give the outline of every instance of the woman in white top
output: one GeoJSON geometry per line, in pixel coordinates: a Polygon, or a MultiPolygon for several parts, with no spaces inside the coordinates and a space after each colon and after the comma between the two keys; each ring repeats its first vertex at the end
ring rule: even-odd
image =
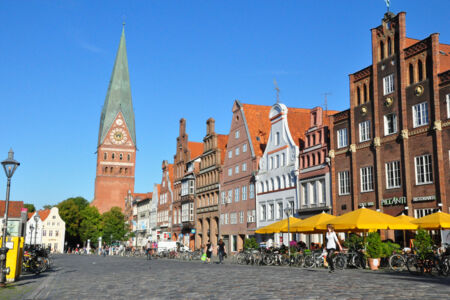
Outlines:
{"type": "Polygon", "coordinates": [[[340,251],[342,251],[342,248],[338,238],[334,230],[334,227],[330,224],[328,224],[327,227],[328,230],[326,234],[326,240],[327,260],[330,269],[329,271],[330,273],[334,272],[334,265],[332,257],[334,253],[335,250],[336,252],[336,243],[339,247],[340,251]]]}

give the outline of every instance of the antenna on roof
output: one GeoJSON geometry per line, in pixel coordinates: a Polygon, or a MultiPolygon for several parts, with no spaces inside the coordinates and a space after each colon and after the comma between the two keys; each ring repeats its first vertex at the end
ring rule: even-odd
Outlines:
{"type": "Polygon", "coordinates": [[[277,83],[276,79],[273,80],[276,92],[276,103],[279,104],[279,96],[280,90],[277,83]]]}
{"type": "Polygon", "coordinates": [[[324,104],[325,112],[329,111],[328,110],[328,107],[327,102],[328,104],[327,98],[330,94],[331,95],[333,94],[330,92],[326,92],[321,94],[324,96],[324,104]]]}

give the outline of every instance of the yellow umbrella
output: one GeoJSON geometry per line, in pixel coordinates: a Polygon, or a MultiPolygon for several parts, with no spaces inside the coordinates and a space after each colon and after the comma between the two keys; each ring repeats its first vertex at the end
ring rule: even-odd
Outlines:
{"type": "MultiPolygon", "coordinates": [[[[417,226],[415,229],[419,226],[415,225],[417,224],[413,224],[413,221],[417,220],[416,219],[412,217],[406,215],[402,213],[402,215],[395,217],[399,222],[405,222],[417,226]]],[[[404,228],[403,233],[404,247],[406,247],[407,246],[406,241],[406,233],[404,228]]]]}
{"type": "Polygon", "coordinates": [[[336,230],[340,231],[353,230],[357,231],[358,230],[364,231],[382,229],[394,229],[398,230],[405,229],[415,229],[414,224],[401,222],[397,220],[393,217],[389,215],[370,209],[363,208],[347,213],[327,222],[321,223],[314,228],[321,230],[325,230],[328,224],[332,224],[336,230]]]}
{"type": "Polygon", "coordinates": [[[326,223],[331,220],[337,218],[334,216],[323,212],[321,213],[313,216],[296,223],[290,227],[291,232],[304,233],[313,233],[316,231],[314,227],[321,223],[326,223]]]}
{"type": "Polygon", "coordinates": [[[419,219],[412,221],[413,223],[418,225],[420,228],[427,229],[441,229],[450,228],[450,214],[445,213],[441,212],[437,212],[423,217],[419,219]]]}
{"type": "MultiPolygon", "coordinates": [[[[282,220],[281,220],[256,230],[255,233],[262,234],[267,234],[284,232],[288,232],[288,219],[284,219],[282,220]]],[[[297,218],[291,217],[289,217],[290,226],[300,221],[302,220],[297,218]]]]}
{"type": "Polygon", "coordinates": [[[416,219],[412,217],[402,214],[402,215],[395,217],[397,224],[396,228],[391,228],[389,229],[404,230],[414,230],[418,228],[418,226],[412,222],[416,220],[416,219]]]}

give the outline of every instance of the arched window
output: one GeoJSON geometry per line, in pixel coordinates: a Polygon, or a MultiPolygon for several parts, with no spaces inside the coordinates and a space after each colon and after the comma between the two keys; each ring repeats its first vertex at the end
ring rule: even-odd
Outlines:
{"type": "Polygon", "coordinates": [[[261,194],[262,193],[264,192],[264,185],[262,181],[259,186],[261,194]]]}
{"type": "Polygon", "coordinates": [[[357,90],[357,99],[358,107],[361,103],[361,97],[360,88],[358,85],[357,90]]]}
{"type": "Polygon", "coordinates": [[[125,168],[125,174],[128,174],[128,168],[125,168]]]}
{"type": "Polygon", "coordinates": [[[314,146],[316,143],[316,137],[314,133],[312,136],[312,145],[310,146],[314,146]]]}
{"type": "Polygon", "coordinates": [[[284,175],[284,179],[285,183],[284,182],[285,188],[288,188],[290,186],[289,181],[289,179],[287,175],[284,175]]]}
{"type": "Polygon", "coordinates": [[[280,133],[278,132],[276,132],[276,139],[275,144],[278,145],[280,144],[280,133]]]}
{"type": "Polygon", "coordinates": [[[107,152],[105,152],[104,155],[104,160],[107,160],[108,154],[107,156],[107,152]]]}
{"type": "Polygon", "coordinates": [[[273,157],[270,157],[270,162],[269,169],[272,169],[274,166],[274,161],[273,157]]]}
{"type": "Polygon", "coordinates": [[[383,60],[384,58],[384,42],[382,41],[380,41],[380,60],[383,60]]]}
{"type": "Polygon", "coordinates": [[[281,180],[279,176],[277,176],[276,180],[277,178],[277,189],[281,189],[281,180]]]}
{"type": "Polygon", "coordinates": [[[363,98],[363,103],[368,102],[367,87],[365,83],[363,86],[363,94],[364,100],[363,98]]]}
{"type": "Polygon", "coordinates": [[[285,166],[286,164],[286,157],[285,153],[282,153],[281,166],[285,166]]]}
{"type": "Polygon", "coordinates": [[[264,190],[269,191],[270,190],[270,186],[268,181],[266,179],[265,186],[266,189],[264,190]]]}
{"type": "Polygon", "coordinates": [[[115,153],[112,153],[112,160],[116,159],[115,158],[115,153]]]}
{"type": "Polygon", "coordinates": [[[392,42],[390,37],[388,37],[388,56],[391,56],[392,54],[392,42]]]}
{"type": "Polygon", "coordinates": [[[114,167],[110,167],[110,173],[112,174],[114,169],[112,168],[114,167]]]}
{"type": "Polygon", "coordinates": [[[276,158],[276,168],[280,167],[280,157],[277,153],[276,158]]]}
{"type": "Polygon", "coordinates": [[[413,84],[414,82],[414,68],[412,64],[410,62],[409,67],[409,84],[413,84]]]}
{"type": "Polygon", "coordinates": [[[123,154],[121,152],[119,155],[119,159],[122,160],[123,160],[123,154]]]}
{"type": "Polygon", "coordinates": [[[131,155],[129,154],[127,154],[127,160],[130,161],[131,157],[131,155]]]}
{"type": "Polygon", "coordinates": [[[106,174],[107,172],[107,167],[104,167],[103,172],[104,173],[106,174]]]}
{"type": "Polygon", "coordinates": [[[270,180],[270,190],[274,190],[275,189],[274,180],[272,177],[270,180]]]}
{"type": "Polygon", "coordinates": [[[317,163],[320,164],[321,162],[321,154],[319,151],[317,154],[317,163]]]}
{"type": "Polygon", "coordinates": [[[306,161],[305,168],[309,167],[310,165],[310,158],[308,154],[306,157],[306,161]]]}
{"type": "Polygon", "coordinates": [[[423,65],[421,60],[418,60],[418,80],[419,82],[423,80],[424,76],[423,78],[423,65]]]}
{"type": "Polygon", "coordinates": [[[122,174],[123,172],[123,168],[120,168],[119,173],[122,174]]]}

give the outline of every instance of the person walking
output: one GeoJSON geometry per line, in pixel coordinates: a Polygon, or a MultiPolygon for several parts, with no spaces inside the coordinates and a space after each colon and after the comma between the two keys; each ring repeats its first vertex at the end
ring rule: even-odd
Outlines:
{"type": "Polygon", "coordinates": [[[151,260],[151,243],[149,239],[146,245],[146,250],[147,260],[151,260]]]}
{"type": "Polygon", "coordinates": [[[328,223],[327,227],[326,240],[327,260],[330,269],[329,271],[330,273],[334,272],[334,270],[333,255],[336,250],[336,243],[339,247],[340,251],[342,251],[342,247],[332,225],[328,223]]]}
{"type": "Polygon", "coordinates": [[[213,248],[212,244],[209,240],[208,243],[207,243],[205,248],[207,257],[206,262],[209,263],[211,262],[211,259],[213,248]]]}
{"type": "Polygon", "coordinates": [[[218,243],[218,250],[219,260],[219,264],[223,264],[223,260],[225,255],[225,245],[222,239],[220,239],[218,243]]]}

